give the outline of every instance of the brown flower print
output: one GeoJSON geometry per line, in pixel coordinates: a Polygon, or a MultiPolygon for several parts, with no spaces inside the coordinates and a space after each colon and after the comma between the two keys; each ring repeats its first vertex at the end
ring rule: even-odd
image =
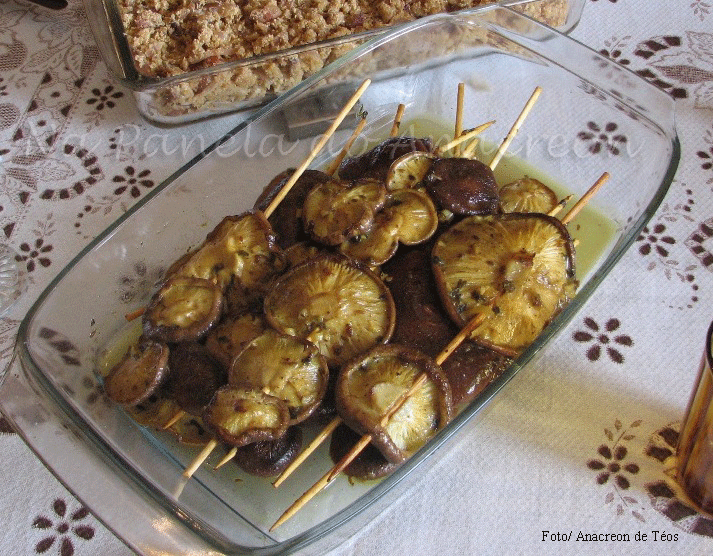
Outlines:
{"type": "Polygon", "coordinates": [[[707,0],[692,0],[690,6],[693,10],[694,15],[698,17],[700,21],[703,21],[707,15],[711,13],[711,3],[707,0]]]}
{"type": "Polygon", "coordinates": [[[104,89],[94,88],[92,90],[93,97],[87,99],[86,104],[93,105],[99,112],[105,108],[112,108],[116,105],[115,100],[123,97],[124,93],[120,91],[115,91],[113,85],[107,85],[104,89]]]}
{"type": "Polygon", "coordinates": [[[136,262],[132,268],[134,273],[125,275],[120,278],[120,290],[119,292],[122,302],[129,304],[145,295],[149,294],[157,288],[165,272],[165,268],[159,268],[149,271],[145,262],[136,262]]]}
{"type": "Polygon", "coordinates": [[[63,556],[71,556],[75,553],[74,542],[78,540],[88,541],[94,537],[95,531],[91,525],[80,523],[89,516],[89,511],[83,506],[68,515],[68,507],[64,500],[56,499],[52,506],[53,515],[49,517],[42,515],[36,517],[32,524],[33,527],[48,532],[46,536],[36,544],[35,549],[36,554],[45,554],[56,542],[59,546],[59,553],[63,556]]]}
{"type": "Polygon", "coordinates": [[[599,360],[603,351],[607,354],[612,362],[621,364],[624,360],[623,354],[619,351],[619,347],[629,347],[633,345],[633,341],[630,336],[623,334],[613,334],[620,328],[620,321],[614,317],[610,319],[604,324],[603,331],[600,326],[594,319],[587,317],[583,322],[587,330],[576,331],[573,336],[574,340],[581,343],[592,344],[587,350],[586,354],[589,361],[595,361],[599,360]]]}
{"type": "Polygon", "coordinates": [[[647,59],[647,69],[641,75],[663,89],[676,98],[686,98],[690,95],[694,102],[695,108],[713,108],[713,55],[710,48],[710,44],[713,37],[710,33],[693,31],[687,31],[683,37],[668,36],[656,37],[642,43],[635,53],[647,59]]]}
{"type": "Polygon", "coordinates": [[[120,175],[114,176],[112,181],[121,185],[114,190],[114,194],[119,195],[123,194],[125,191],[129,191],[131,197],[136,198],[140,197],[142,192],[140,187],[151,188],[155,185],[153,180],[146,179],[150,174],[150,170],[146,169],[138,172],[133,166],[127,166],[124,170],[125,176],[120,175]]]}
{"type": "MultiPolygon", "coordinates": [[[[629,460],[629,451],[625,444],[636,437],[629,431],[641,425],[641,421],[633,421],[626,430],[618,418],[614,424],[614,431],[608,428],[604,430],[608,443],[600,445],[597,450],[598,458],[587,461],[587,468],[597,472],[596,479],[597,484],[602,485],[611,484],[615,489],[604,498],[607,503],[611,503],[618,499],[617,512],[620,516],[626,509],[638,504],[637,500],[632,496],[624,494],[631,486],[630,479],[640,471],[639,465],[635,462],[629,460]]],[[[639,521],[644,521],[643,517],[635,508],[630,511],[639,521]]]]}
{"type": "Polygon", "coordinates": [[[709,270],[713,270],[713,252],[707,247],[713,235],[713,217],[703,222],[699,226],[684,242],[694,256],[700,261],[703,266],[709,270]]]}
{"type": "Polygon", "coordinates": [[[19,262],[24,262],[28,272],[33,272],[36,268],[38,264],[43,267],[49,267],[51,264],[51,259],[47,256],[53,249],[52,244],[45,244],[43,238],[39,238],[31,243],[23,242],[19,247],[19,255],[16,257],[19,262]]]}
{"type": "Polygon", "coordinates": [[[587,124],[587,130],[579,132],[577,136],[579,139],[588,144],[589,153],[596,154],[600,153],[604,149],[613,155],[619,155],[627,142],[626,136],[617,132],[618,128],[617,124],[613,122],[607,122],[603,127],[594,122],[590,121],[587,124]]]}
{"type": "Polygon", "coordinates": [[[646,256],[653,252],[664,258],[669,257],[669,246],[675,245],[676,241],[672,236],[666,234],[666,226],[661,223],[656,223],[651,230],[648,226],[643,228],[642,233],[638,236],[636,241],[642,243],[638,250],[641,255],[646,256]]]}

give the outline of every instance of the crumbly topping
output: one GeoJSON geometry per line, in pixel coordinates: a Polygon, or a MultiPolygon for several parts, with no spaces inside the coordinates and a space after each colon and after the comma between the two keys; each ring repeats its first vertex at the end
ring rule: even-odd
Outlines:
{"type": "MultiPolygon", "coordinates": [[[[432,14],[452,11],[492,3],[496,0],[117,0],[126,36],[138,71],[145,76],[154,77],[176,76],[229,61],[244,59],[408,21],[432,14]]],[[[354,44],[320,49],[266,63],[256,67],[235,69],[175,86],[170,93],[162,92],[162,102],[177,105],[168,111],[185,112],[212,102],[235,102],[285,90],[353,46],[354,44]]],[[[568,0],[545,0],[519,6],[528,14],[552,25],[560,25],[568,10],[568,0]]]]}

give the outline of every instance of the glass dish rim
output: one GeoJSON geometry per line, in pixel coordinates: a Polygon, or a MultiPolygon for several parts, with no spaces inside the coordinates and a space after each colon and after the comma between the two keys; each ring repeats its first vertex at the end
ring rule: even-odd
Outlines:
{"type": "MultiPolygon", "coordinates": [[[[451,438],[468,422],[490,403],[495,396],[561,329],[567,325],[635,240],[640,231],[655,212],[666,194],[675,174],[680,156],[680,143],[672,121],[670,138],[672,150],[667,169],[652,198],[626,233],[621,236],[605,261],[588,280],[578,294],[537,339],[501,376],[492,383],[472,402],[436,437],[392,475],[389,481],[383,481],[369,492],[323,522],[296,536],[266,549],[254,549],[255,554],[270,553],[277,548],[292,550],[304,547],[335,529],[395,487],[433,453],[451,438]]],[[[55,288],[76,265],[112,234],[114,230],[150,201],[161,193],[182,174],[199,162],[222,144],[254,122],[277,110],[286,101],[297,98],[325,76],[350,63],[356,58],[401,35],[431,24],[434,20],[457,18],[468,14],[436,14],[416,21],[380,35],[361,45],[299,84],[277,99],[272,101],[238,124],[203,151],[186,162],[115,220],[76,255],[45,288],[34,302],[20,323],[14,355],[10,365],[18,358],[26,367],[25,371],[36,380],[46,380],[44,374],[32,358],[26,341],[31,323],[47,298],[51,296],[55,288]]],[[[47,384],[53,396],[66,407],[61,408],[70,419],[86,428],[84,437],[94,440],[94,448],[104,460],[115,461],[116,455],[94,432],[90,423],[71,411],[71,405],[51,385],[47,384]]],[[[161,495],[141,476],[133,476],[125,469],[125,474],[151,496],[152,501],[166,507],[161,495]]],[[[552,32],[582,47],[597,57],[613,62],[572,38],[548,28],[552,32]]],[[[507,7],[492,5],[478,10],[483,13],[493,10],[507,10],[518,17],[529,18],[507,7]]],[[[628,69],[621,67],[637,80],[671,100],[664,92],[643,80],[628,69]]],[[[37,454],[44,461],[43,455],[37,454]]]]}

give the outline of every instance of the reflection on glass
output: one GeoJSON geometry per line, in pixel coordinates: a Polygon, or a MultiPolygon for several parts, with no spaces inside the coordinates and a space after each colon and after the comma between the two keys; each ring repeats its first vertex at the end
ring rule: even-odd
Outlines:
{"type": "Polygon", "coordinates": [[[16,252],[6,245],[0,245],[0,315],[2,315],[15,303],[22,293],[23,287],[23,276],[16,252]]]}

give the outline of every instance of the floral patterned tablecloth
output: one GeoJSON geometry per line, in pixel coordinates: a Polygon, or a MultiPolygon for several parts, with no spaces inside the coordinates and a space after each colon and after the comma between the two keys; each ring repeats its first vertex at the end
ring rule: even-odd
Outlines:
{"type": "MultiPolygon", "coordinates": [[[[574,37],[639,74],[675,97],[682,156],[676,178],[661,206],[640,237],[543,361],[521,373],[501,394],[466,443],[459,444],[429,473],[427,485],[407,492],[373,523],[334,552],[346,554],[713,554],[713,519],[697,513],[668,482],[664,462],[674,449],[681,418],[698,369],[706,329],[713,316],[713,6],[708,0],[588,0],[574,37]],[[595,535],[595,541],[577,540],[580,533],[595,535]]],[[[0,236],[19,253],[27,290],[17,304],[0,319],[0,369],[8,365],[19,321],[46,284],[100,231],[181,164],[236,124],[231,116],[172,129],[156,128],[138,115],[131,93],[112,81],[94,43],[79,0],[55,0],[53,10],[23,0],[1,0],[0,17],[0,236]]],[[[132,553],[42,466],[4,419],[0,419],[0,554],[123,555],[132,553]]],[[[622,154],[627,140],[612,122],[591,120],[579,135],[594,156],[611,157],[622,154]]]]}

